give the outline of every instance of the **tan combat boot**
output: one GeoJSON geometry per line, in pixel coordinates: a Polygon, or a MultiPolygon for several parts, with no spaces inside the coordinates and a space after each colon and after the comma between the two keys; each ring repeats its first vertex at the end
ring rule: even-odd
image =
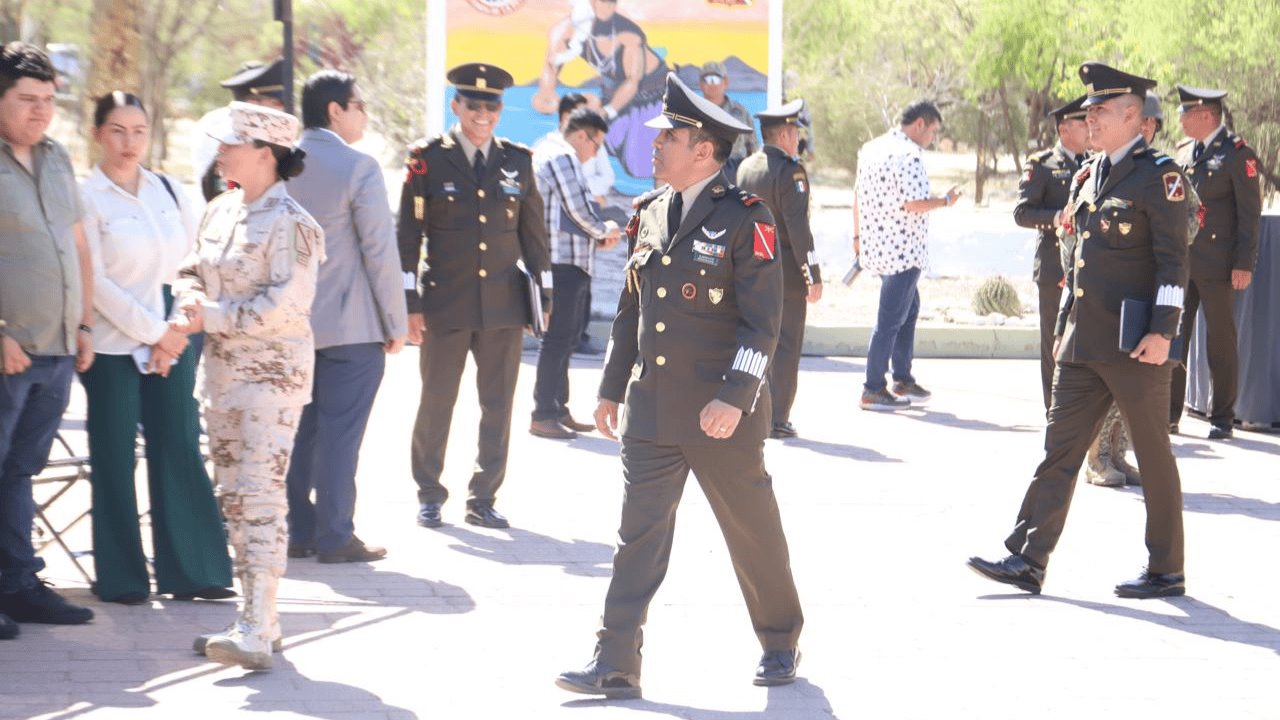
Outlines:
{"type": "Polygon", "coordinates": [[[272,667],[272,652],[274,643],[270,635],[272,631],[268,598],[274,598],[278,578],[267,572],[248,572],[241,578],[245,588],[243,609],[240,618],[227,630],[209,637],[205,645],[205,654],[210,660],[229,665],[237,665],[252,670],[266,670],[272,667]]]}

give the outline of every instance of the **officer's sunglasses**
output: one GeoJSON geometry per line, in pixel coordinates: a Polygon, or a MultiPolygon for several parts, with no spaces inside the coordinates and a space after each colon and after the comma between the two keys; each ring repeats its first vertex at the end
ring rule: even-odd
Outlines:
{"type": "Polygon", "coordinates": [[[481,100],[469,98],[464,98],[463,103],[467,110],[473,112],[480,112],[482,109],[492,113],[496,113],[500,111],[502,105],[500,101],[495,101],[481,100]]]}

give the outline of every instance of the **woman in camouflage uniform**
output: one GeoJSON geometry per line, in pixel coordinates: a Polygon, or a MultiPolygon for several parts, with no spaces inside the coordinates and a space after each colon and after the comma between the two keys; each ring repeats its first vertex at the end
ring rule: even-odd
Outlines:
{"type": "Polygon", "coordinates": [[[226,125],[214,135],[220,143],[217,164],[222,175],[238,187],[215,198],[206,210],[194,252],[179,273],[175,288],[179,319],[185,319],[189,331],[207,332],[202,392],[218,494],[233,549],[235,571],[242,585],[244,602],[239,619],[223,632],[197,638],[195,647],[217,662],[267,670],[282,638],[275,606],[277,584],[285,569],[287,540],[285,475],[301,410],[310,400],[314,353],[310,314],[319,265],[323,258],[323,232],[314,219],[288,195],[283,181],[302,172],[302,152],[292,147],[299,122],[287,113],[233,101],[226,125]]]}

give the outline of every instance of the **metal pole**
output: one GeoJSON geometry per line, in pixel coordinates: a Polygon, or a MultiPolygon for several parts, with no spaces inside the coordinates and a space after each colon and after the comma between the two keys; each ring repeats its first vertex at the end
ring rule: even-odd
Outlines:
{"type": "Polygon", "coordinates": [[[284,110],[289,113],[294,113],[294,52],[292,0],[274,0],[275,19],[282,23],[283,35],[282,39],[283,47],[282,80],[283,88],[284,110]]]}

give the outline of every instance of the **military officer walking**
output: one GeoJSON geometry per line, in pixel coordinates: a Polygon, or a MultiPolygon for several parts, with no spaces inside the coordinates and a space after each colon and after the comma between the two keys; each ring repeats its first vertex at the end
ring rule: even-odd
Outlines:
{"type": "Polygon", "coordinates": [[[809,222],[810,187],[805,169],[799,161],[800,117],[804,107],[804,100],[796,100],[782,106],[767,109],[757,114],[765,147],[745,159],[738,169],[737,181],[742,188],[764,199],[777,221],[777,233],[779,261],[783,268],[783,309],[777,350],[770,367],[769,382],[773,404],[770,436],[776,438],[794,437],[797,433],[789,418],[795,396],[806,318],[806,303],[818,302],[822,293],[822,281],[809,222]]]}
{"type": "MultiPolygon", "coordinates": [[[[1185,365],[1198,309],[1204,307],[1208,363],[1212,386],[1209,439],[1224,439],[1232,437],[1238,378],[1237,336],[1234,318],[1234,290],[1243,290],[1250,284],[1257,255],[1261,207],[1258,158],[1244,140],[1227,129],[1223,119],[1225,91],[1201,89],[1178,85],[1181,125],[1188,138],[1178,145],[1177,159],[1203,202],[1203,224],[1191,248],[1190,277],[1186,298],[1186,327],[1182,358],[1185,365]]],[[[1186,388],[1186,371],[1182,365],[1173,371],[1169,430],[1175,433],[1182,413],[1186,388]]]]}
{"type": "Polygon", "coordinates": [[[1060,258],[1058,233],[1061,227],[1061,211],[1066,206],[1071,179],[1086,157],[1088,146],[1088,130],[1085,121],[1086,112],[1081,106],[1087,96],[1082,96],[1049,112],[1055,119],[1059,140],[1055,147],[1030,155],[1027,159],[1027,166],[1019,186],[1019,198],[1014,210],[1014,219],[1019,226],[1038,230],[1038,235],[1032,275],[1038,290],[1041,346],[1040,351],[1043,401],[1047,412],[1050,406],[1050,393],[1055,363],[1053,356],[1054,331],[1065,281],[1060,258]]]}
{"type": "Polygon", "coordinates": [[[1100,149],[1075,176],[1067,207],[1067,231],[1079,233],[1068,272],[1068,293],[1057,324],[1057,367],[1045,440],[1046,455],[1027,491],[1013,530],[1004,543],[1011,555],[997,562],[971,557],[969,567],[988,578],[1039,594],[1048,560],[1062,533],[1079,469],[1113,399],[1130,426],[1134,448],[1142,470],[1142,487],[1146,508],[1147,567],[1137,579],[1115,586],[1120,597],[1145,598],[1182,595],[1185,591],[1181,485],[1165,422],[1170,342],[1178,330],[1187,279],[1186,206],[1185,179],[1173,160],[1149,148],[1140,135],[1144,93],[1156,83],[1091,61],[1078,70],[1088,89],[1086,106],[1091,137],[1100,149]],[[1124,299],[1150,303],[1150,326],[1130,353],[1119,349],[1120,309],[1124,299]]]}
{"type": "Polygon", "coordinates": [[[803,621],[771,480],[763,465],[763,444],[771,419],[767,372],[778,338],[783,282],[773,217],[761,200],[729,184],[721,170],[736,137],[751,130],[670,75],[661,114],[648,123],[662,130],[654,143],[654,173],[670,187],[644,202],[627,228],[632,252],[625,269],[627,278],[613,326],[595,417],[599,431],[611,438],[620,430],[625,483],[623,509],[613,570],[594,659],[584,670],[560,674],[556,685],[574,692],[617,698],[640,696],[642,628],[649,604],[667,571],[676,512],[686,478],[692,469],[721,525],[756,634],[764,650],[754,681],[760,686],[793,682],[799,656],[795,648],[803,621]],[[619,404],[626,403],[619,427],[619,404]]]}
{"type": "Polygon", "coordinates": [[[398,235],[402,268],[406,274],[410,342],[420,343],[421,398],[412,438],[411,459],[420,505],[417,524],[432,528],[442,526],[441,508],[449,493],[440,481],[454,406],[468,352],[474,357],[481,415],[477,459],[470,483],[466,522],[492,528],[508,528],[509,522],[493,506],[506,472],[513,399],[519,365],[523,327],[529,323],[527,289],[519,261],[540,281],[543,306],[550,309],[552,284],[547,235],[541,199],[535,184],[530,149],[493,135],[502,111],[502,91],[513,83],[509,73],[493,65],[473,63],[452,68],[446,77],[456,90],[450,106],[460,120],[450,131],[410,147],[401,204],[398,235]]]}

